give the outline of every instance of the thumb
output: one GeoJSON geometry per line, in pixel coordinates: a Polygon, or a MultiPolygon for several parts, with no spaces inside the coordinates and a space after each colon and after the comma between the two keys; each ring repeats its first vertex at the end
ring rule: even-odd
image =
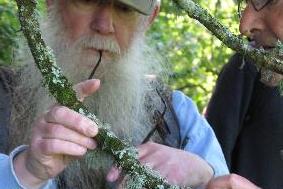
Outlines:
{"type": "Polygon", "coordinates": [[[100,85],[100,80],[96,79],[90,79],[92,80],[87,80],[79,83],[74,86],[73,89],[76,91],[77,97],[79,101],[83,101],[84,99],[85,98],[91,95],[99,89],[100,85]]]}

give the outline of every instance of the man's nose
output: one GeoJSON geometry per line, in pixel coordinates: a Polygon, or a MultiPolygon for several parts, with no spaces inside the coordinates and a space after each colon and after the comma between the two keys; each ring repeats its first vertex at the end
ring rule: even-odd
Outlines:
{"type": "Polygon", "coordinates": [[[93,18],[90,26],[92,30],[100,34],[106,35],[114,32],[113,17],[113,11],[111,5],[107,4],[102,4],[104,5],[98,5],[93,15],[93,18]]]}
{"type": "Polygon", "coordinates": [[[252,37],[252,36],[254,32],[258,32],[264,29],[264,10],[258,11],[257,12],[251,4],[249,4],[244,11],[241,18],[240,23],[240,30],[241,34],[246,35],[244,36],[252,37]]]}

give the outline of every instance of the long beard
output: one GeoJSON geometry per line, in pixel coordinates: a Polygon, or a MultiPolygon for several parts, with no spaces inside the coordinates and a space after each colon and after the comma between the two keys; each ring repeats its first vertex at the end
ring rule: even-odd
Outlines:
{"type": "MultiPolygon", "coordinates": [[[[54,18],[50,17],[43,31],[46,31],[46,39],[49,45],[53,48],[57,58],[57,62],[61,67],[65,75],[74,83],[78,83],[87,79],[91,71],[90,66],[94,67],[98,59],[98,55],[85,55],[80,51],[84,45],[92,45],[107,48],[113,51],[113,55],[108,59],[102,59],[101,65],[96,72],[95,77],[101,80],[101,88],[93,95],[87,98],[84,102],[90,111],[94,112],[101,121],[110,123],[112,131],[117,134],[120,138],[128,141],[134,145],[139,145],[151,129],[152,111],[147,109],[145,98],[149,96],[153,100],[151,106],[159,107],[161,103],[160,99],[155,92],[155,86],[150,85],[144,76],[147,74],[159,75],[164,70],[161,65],[155,54],[151,54],[152,50],[148,48],[144,41],[143,37],[137,38],[132,42],[131,46],[127,52],[120,52],[114,42],[103,43],[99,43],[100,36],[96,39],[92,40],[94,44],[84,43],[85,41],[89,41],[90,37],[86,36],[84,40],[71,44],[68,41],[68,37],[65,33],[61,23],[58,23],[58,13],[54,12],[54,18]]],[[[25,59],[27,63],[21,71],[20,81],[13,100],[12,125],[10,132],[14,139],[11,143],[10,149],[17,145],[28,141],[32,124],[37,117],[48,108],[56,102],[41,85],[42,78],[30,57],[25,59]]],[[[104,177],[112,163],[111,157],[100,151],[96,151],[79,161],[74,161],[64,172],[64,179],[69,187],[81,188],[104,188],[104,177]]]]}

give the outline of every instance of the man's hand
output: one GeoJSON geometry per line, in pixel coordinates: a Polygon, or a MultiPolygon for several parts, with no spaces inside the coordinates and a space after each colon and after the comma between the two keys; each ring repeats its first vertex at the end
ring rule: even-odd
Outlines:
{"type": "MultiPolygon", "coordinates": [[[[139,159],[141,163],[148,166],[159,173],[168,180],[170,184],[174,184],[180,186],[189,186],[194,187],[199,186],[206,185],[213,175],[213,171],[211,167],[202,159],[196,155],[185,151],[169,147],[155,143],[149,142],[138,147],[139,155],[139,159]]],[[[112,182],[117,180],[119,176],[119,170],[116,168],[112,168],[110,172],[108,173],[107,178],[108,181],[112,182]]]]}
{"type": "MultiPolygon", "coordinates": [[[[34,123],[29,149],[18,155],[14,160],[14,165],[16,173],[20,181],[28,188],[38,188],[48,179],[57,176],[68,164],[72,160],[84,156],[88,149],[95,149],[97,145],[93,138],[97,135],[98,129],[94,122],[78,113],[66,107],[55,105],[37,119],[34,123]]],[[[75,88],[82,101],[83,98],[91,94],[97,90],[99,86],[99,80],[89,80],[76,85],[75,88]]]]}
{"type": "Polygon", "coordinates": [[[222,176],[211,180],[208,184],[206,188],[207,189],[260,189],[260,188],[252,183],[248,180],[238,175],[234,174],[229,174],[231,175],[222,176]]]}

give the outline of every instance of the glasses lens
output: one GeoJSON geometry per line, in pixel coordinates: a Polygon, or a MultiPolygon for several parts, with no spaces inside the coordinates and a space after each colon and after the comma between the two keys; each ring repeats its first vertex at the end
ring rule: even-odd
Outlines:
{"type": "Polygon", "coordinates": [[[245,0],[238,0],[238,14],[239,18],[241,18],[244,11],[247,5],[247,1],[245,0]]]}
{"type": "Polygon", "coordinates": [[[251,0],[252,5],[254,6],[255,10],[259,11],[263,9],[270,1],[271,3],[271,0],[251,0]]]}

